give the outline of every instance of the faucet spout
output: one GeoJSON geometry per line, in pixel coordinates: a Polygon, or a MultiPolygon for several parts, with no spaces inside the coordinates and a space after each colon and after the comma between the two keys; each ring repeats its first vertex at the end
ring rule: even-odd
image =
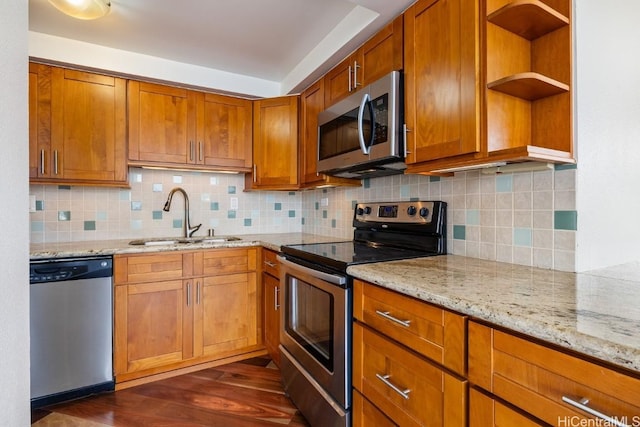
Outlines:
{"type": "Polygon", "coordinates": [[[171,190],[163,208],[163,211],[168,212],[170,211],[173,195],[177,192],[182,193],[184,200],[184,210],[183,229],[183,233],[185,238],[192,237],[195,232],[199,230],[202,224],[199,224],[191,228],[189,214],[189,199],[187,194],[185,190],[179,187],[176,187],[171,190]]]}

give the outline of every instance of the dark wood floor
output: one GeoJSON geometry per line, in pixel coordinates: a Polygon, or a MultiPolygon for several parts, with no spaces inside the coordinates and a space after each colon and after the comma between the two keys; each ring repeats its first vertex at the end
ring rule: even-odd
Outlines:
{"type": "Polygon", "coordinates": [[[279,372],[268,358],[256,358],[208,369],[115,392],[90,397],[37,410],[32,413],[32,426],[98,427],[103,426],[149,427],[154,426],[172,427],[219,426],[231,427],[242,426],[309,426],[304,419],[283,392],[279,372]]]}

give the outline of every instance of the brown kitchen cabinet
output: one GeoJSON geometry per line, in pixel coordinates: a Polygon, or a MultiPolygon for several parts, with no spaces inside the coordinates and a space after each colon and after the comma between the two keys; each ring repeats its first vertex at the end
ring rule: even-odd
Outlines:
{"type": "Polygon", "coordinates": [[[284,97],[268,98],[253,101],[253,172],[245,176],[245,190],[295,190],[299,189],[298,144],[299,139],[298,130],[299,96],[282,96],[284,97]]]}
{"type": "MultiPolygon", "coordinates": [[[[533,419],[537,419],[552,425],[558,425],[563,420],[584,423],[605,422],[576,407],[584,399],[588,400],[586,405],[604,415],[631,422],[640,412],[640,379],[605,364],[588,360],[541,342],[476,322],[471,320],[468,331],[469,347],[469,360],[468,379],[473,386],[482,389],[489,397],[497,402],[502,401],[533,419]]],[[[472,410],[485,412],[492,406],[481,396],[474,398],[472,394],[472,410]]],[[[498,420],[498,413],[505,417],[503,408],[508,406],[501,403],[493,409],[494,420],[498,420]]],[[[496,422],[477,425],[508,425],[496,422]]]]}
{"type": "Polygon", "coordinates": [[[326,108],[343,99],[353,92],[373,82],[394,70],[401,70],[403,66],[403,18],[401,14],[388,24],[348,57],[324,75],[323,79],[325,87],[324,97],[326,108]]]}
{"type": "Polygon", "coordinates": [[[466,317],[442,309],[438,307],[386,289],[358,280],[354,280],[354,313],[353,346],[354,350],[353,371],[353,387],[365,400],[361,406],[354,406],[354,410],[368,411],[354,415],[354,420],[369,419],[376,416],[376,411],[364,404],[370,403],[385,416],[379,421],[411,426],[465,426],[467,422],[467,382],[464,376],[466,372],[466,317]]]}
{"type": "Polygon", "coordinates": [[[264,344],[270,356],[276,365],[280,366],[279,336],[280,332],[280,306],[281,308],[280,294],[279,263],[276,252],[268,249],[262,249],[262,265],[263,269],[262,276],[264,303],[263,310],[264,340],[264,344]]]}
{"type": "Polygon", "coordinates": [[[154,166],[247,172],[251,170],[252,116],[252,104],[250,100],[189,90],[182,88],[130,80],[128,86],[129,130],[129,164],[136,166],[154,166]]]}
{"type": "Polygon", "coordinates": [[[257,248],[234,248],[196,251],[179,251],[148,254],[116,255],[114,271],[115,296],[114,337],[114,367],[117,384],[169,371],[225,358],[244,355],[250,356],[263,351],[262,340],[259,333],[260,327],[258,302],[262,299],[257,287],[257,248]]]}
{"type": "Polygon", "coordinates": [[[29,126],[30,145],[29,170],[31,183],[107,186],[127,186],[126,139],[126,84],[124,79],[109,76],[34,63],[29,63],[29,126]]]}
{"type": "Polygon", "coordinates": [[[478,390],[471,388],[469,392],[469,427],[507,427],[511,426],[526,427],[541,427],[547,425],[526,415],[518,411],[506,404],[478,390]]]}
{"type": "Polygon", "coordinates": [[[300,179],[302,188],[311,188],[321,186],[361,186],[361,180],[340,178],[322,174],[317,171],[318,155],[318,114],[324,110],[324,79],[320,79],[305,90],[301,95],[301,108],[300,121],[301,129],[300,152],[300,179]]]}

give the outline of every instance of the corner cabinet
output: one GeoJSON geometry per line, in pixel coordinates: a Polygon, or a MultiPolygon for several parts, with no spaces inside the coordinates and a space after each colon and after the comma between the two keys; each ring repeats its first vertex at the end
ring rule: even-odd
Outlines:
{"type": "Polygon", "coordinates": [[[114,303],[114,366],[117,384],[199,364],[232,357],[248,357],[264,352],[260,335],[259,305],[261,293],[257,286],[257,248],[235,248],[198,251],[181,251],[115,256],[114,279],[115,290],[114,303]]]}
{"type": "Polygon", "coordinates": [[[29,129],[30,143],[29,170],[31,183],[106,186],[127,186],[126,139],[126,83],[124,79],[98,74],[50,66],[42,64],[29,63],[29,129]]]}
{"type": "Polygon", "coordinates": [[[299,96],[285,96],[274,98],[270,98],[253,101],[253,164],[252,173],[245,176],[245,190],[295,190],[299,189],[298,146],[299,137],[298,130],[299,96]]]}
{"type": "Polygon", "coordinates": [[[353,368],[354,404],[353,425],[363,427],[370,425],[435,426],[467,426],[467,412],[466,349],[466,317],[392,291],[358,280],[354,280],[354,295],[353,368]]]}
{"type": "Polygon", "coordinates": [[[245,99],[194,91],[181,88],[130,80],[128,84],[129,134],[129,164],[136,166],[154,166],[195,169],[247,172],[251,170],[252,118],[252,102],[245,99]]]}

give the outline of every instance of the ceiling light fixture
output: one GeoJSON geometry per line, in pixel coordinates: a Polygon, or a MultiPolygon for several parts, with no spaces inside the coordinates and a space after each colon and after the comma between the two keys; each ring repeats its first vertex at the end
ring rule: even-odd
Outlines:
{"type": "Polygon", "coordinates": [[[49,0],[50,3],[62,12],[68,15],[79,19],[90,20],[102,17],[109,13],[111,5],[109,0],[49,0]]]}

